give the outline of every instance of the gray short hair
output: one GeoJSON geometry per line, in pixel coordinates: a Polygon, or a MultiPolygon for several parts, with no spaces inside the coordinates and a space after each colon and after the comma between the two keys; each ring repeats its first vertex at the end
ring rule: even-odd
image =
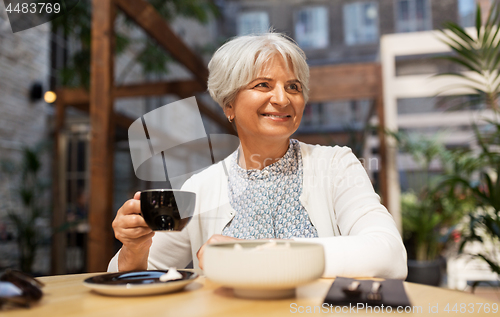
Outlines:
{"type": "Polygon", "coordinates": [[[227,42],[216,51],[208,65],[209,74],[208,83],[208,90],[211,96],[223,109],[234,100],[240,89],[245,86],[258,76],[260,70],[264,63],[270,59],[274,54],[279,53],[287,63],[301,84],[305,103],[308,99],[309,87],[309,68],[306,62],[306,57],[304,53],[295,42],[284,34],[276,33],[267,33],[258,35],[249,35],[236,37],[227,42]]]}

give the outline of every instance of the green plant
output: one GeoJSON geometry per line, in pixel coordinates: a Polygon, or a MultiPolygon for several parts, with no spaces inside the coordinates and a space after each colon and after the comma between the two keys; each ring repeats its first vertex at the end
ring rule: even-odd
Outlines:
{"type": "Polygon", "coordinates": [[[443,41],[453,50],[455,56],[442,57],[468,70],[471,73],[447,73],[442,75],[460,77],[463,81],[463,86],[476,92],[476,100],[483,103],[489,108],[493,110],[494,118],[486,120],[486,129],[481,130],[474,124],[474,130],[475,138],[479,148],[478,152],[468,151],[465,156],[468,163],[452,170],[443,180],[441,184],[452,187],[454,191],[473,198],[473,205],[469,210],[469,223],[464,233],[460,248],[462,252],[467,244],[473,242],[487,242],[493,245],[492,249],[473,255],[487,262],[493,272],[500,274],[500,151],[500,139],[499,108],[500,74],[499,70],[500,62],[500,3],[497,1],[493,3],[487,18],[483,25],[481,10],[478,4],[474,37],[470,36],[463,28],[453,23],[449,23],[444,26],[450,31],[443,31],[443,41]]]}
{"type": "Polygon", "coordinates": [[[492,271],[500,274],[500,155],[498,149],[500,142],[500,123],[489,120],[488,122],[494,127],[494,131],[486,133],[479,131],[476,126],[475,133],[476,139],[480,147],[479,153],[469,153],[470,160],[475,160],[478,164],[469,169],[457,170],[450,174],[443,180],[443,184],[447,184],[452,186],[464,195],[468,195],[474,199],[474,205],[470,208],[468,225],[463,232],[463,238],[459,249],[462,253],[465,246],[469,243],[477,242],[490,244],[494,248],[484,248],[484,251],[473,255],[482,259],[489,265],[492,271]]]}
{"type": "MultiPolygon", "coordinates": [[[[61,34],[64,39],[73,41],[72,48],[78,48],[70,50],[68,61],[60,71],[59,76],[62,85],[72,87],[82,86],[89,87],[90,77],[91,18],[92,12],[91,1],[81,1],[71,10],[71,14],[66,14],[52,21],[52,31],[57,34],[61,34]]],[[[132,36],[131,27],[133,23],[121,11],[117,9],[117,21],[124,21],[115,30],[115,52],[117,56],[127,51],[134,55],[117,78],[117,83],[121,84],[134,65],[140,64],[143,72],[149,74],[168,74],[168,65],[173,59],[150,38],[142,36],[138,38],[132,36]]],[[[147,0],[157,10],[160,15],[168,21],[172,21],[178,16],[190,18],[203,23],[207,23],[211,16],[218,16],[219,12],[215,4],[208,0],[147,0]]],[[[202,51],[203,47],[197,50],[202,51]]]]}
{"type": "Polygon", "coordinates": [[[14,201],[6,212],[9,219],[13,224],[16,230],[16,240],[18,245],[19,257],[19,264],[22,271],[27,272],[31,272],[38,247],[45,237],[36,223],[47,213],[48,207],[44,200],[44,195],[50,184],[41,179],[40,174],[42,167],[40,156],[45,148],[41,145],[32,148],[28,147],[23,148],[21,162],[15,162],[6,160],[2,162],[2,170],[6,175],[10,177],[9,182],[16,184],[13,189],[14,197],[14,201]]]}
{"type": "Polygon", "coordinates": [[[441,175],[432,175],[431,170],[432,161],[438,161],[444,173],[453,168],[449,163],[456,161],[449,158],[460,156],[457,152],[446,149],[438,137],[430,138],[420,135],[399,132],[389,134],[396,139],[399,148],[412,156],[413,160],[419,165],[422,172],[418,181],[420,188],[416,191],[410,191],[401,195],[401,203],[403,231],[403,238],[408,248],[409,257],[421,261],[433,260],[438,257],[450,238],[455,226],[462,218],[470,204],[469,200],[464,196],[457,197],[453,188],[440,185],[441,175]]]}
{"type": "Polygon", "coordinates": [[[421,261],[434,259],[438,253],[439,243],[439,231],[435,228],[440,222],[439,214],[435,213],[431,200],[424,197],[418,196],[413,192],[408,192],[401,195],[401,203],[403,227],[403,238],[407,244],[413,244],[408,248],[412,254],[408,257],[413,258],[421,261]]]}
{"type": "Polygon", "coordinates": [[[444,24],[445,30],[440,31],[442,35],[441,40],[453,51],[453,55],[439,57],[461,67],[471,73],[455,72],[457,73],[442,73],[437,75],[442,76],[452,76],[460,78],[462,82],[461,86],[475,92],[478,97],[477,100],[484,101],[488,107],[497,111],[498,109],[498,99],[500,84],[500,74],[499,70],[500,62],[500,2],[494,1],[485,23],[482,25],[482,15],[480,5],[477,5],[474,37],[468,34],[464,28],[457,24],[452,22],[448,22],[444,24]]]}

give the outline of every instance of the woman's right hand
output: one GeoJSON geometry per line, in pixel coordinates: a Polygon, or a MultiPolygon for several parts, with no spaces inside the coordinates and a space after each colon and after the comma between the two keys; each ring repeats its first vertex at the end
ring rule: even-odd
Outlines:
{"type": "Polygon", "coordinates": [[[140,214],[140,191],[134,194],[134,198],[127,201],[123,205],[118,211],[112,225],[117,239],[123,243],[118,259],[118,267],[119,271],[136,270],[147,270],[147,260],[154,233],[147,225],[144,219],[140,214]]]}

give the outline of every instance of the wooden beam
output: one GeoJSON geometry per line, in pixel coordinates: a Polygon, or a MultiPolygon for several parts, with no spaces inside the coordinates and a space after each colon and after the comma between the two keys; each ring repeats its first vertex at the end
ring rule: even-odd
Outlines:
{"type": "MultiPolygon", "coordinates": [[[[386,135],[385,118],[383,98],[383,83],[380,79],[378,88],[380,93],[375,97],[376,107],[376,111],[378,119],[379,154],[380,163],[379,168],[379,179],[378,177],[382,204],[388,207],[389,196],[387,166],[387,152],[386,135]]],[[[381,78],[382,74],[381,73],[382,71],[380,65],[377,70],[378,74],[381,78]]]]}
{"type": "MultiPolygon", "coordinates": [[[[221,127],[225,129],[227,133],[231,134],[236,135],[236,132],[230,122],[226,120],[226,118],[221,116],[217,114],[204,104],[202,100],[198,99],[197,98],[197,103],[201,113],[205,115],[207,117],[218,123],[221,127]]],[[[190,94],[186,93],[179,92],[179,94],[178,94],[180,98],[187,98],[191,96],[190,94]]]]}
{"type": "MultiPolygon", "coordinates": [[[[134,121],[135,120],[125,115],[118,113],[115,112],[113,115],[113,121],[116,127],[120,127],[124,129],[128,129],[130,126],[134,121]]],[[[89,112],[89,104],[87,103],[74,103],[76,104],[71,104],[71,106],[81,111],[85,112],[89,112]]]]}
{"type": "Polygon", "coordinates": [[[183,81],[157,82],[118,86],[114,88],[114,94],[115,98],[120,98],[144,96],[160,96],[170,94],[180,94],[192,96],[196,93],[204,92],[207,87],[194,80],[187,80],[183,81]]]}
{"type": "Polygon", "coordinates": [[[314,102],[338,100],[370,99],[376,97],[379,93],[379,85],[381,78],[377,70],[381,66],[377,63],[364,63],[362,64],[350,64],[314,67],[310,67],[310,101],[314,102]]]}
{"type": "MultiPolygon", "coordinates": [[[[162,82],[127,85],[115,87],[112,94],[116,98],[122,98],[144,96],[160,96],[168,94],[175,94],[182,98],[186,98],[205,90],[197,81],[190,80],[184,81],[162,82]]],[[[61,93],[64,94],[65,105],[71,105],[83,111],[88,111],[89,95],[85,89],[81,88],[66,88],[61,90],[61,93]]],[[[201,113],[215,122],[229,133],[234,134],[235,132],[231,124],[222,116],[218,114],[198,99],[197,102],[201,113]]],[[[115,118],[117,125],[127,129],[131,123],[129,123],[128,117],[119,114],[115,114],[115,118]]]]}
{"type": "MultiPolygon", "coordinates": [[[[173,32],[168,24],[152,5],[143,0],[114,0],[116,4],[127,16],[133,20],[149,35],[174,58],[191,71],[200,85],[206,90],[208,77],[208,70],[203,62],[180,38],[173,32]]],[[[231,125],[224,118],[208,107],[204,106],[202,102],[198,101],[198,105],[202,113],[217,123],[229,133],[236,133],[231,125]]],[[[182,98],[190,97],[192,94],[181,91],[176,93],[182,98]]]]}
{"type": "Polygon", "coordinates": [[[208,76],[208,71],[202,60],[198,58],[184,42],[177,37],[168,24],[152,5],[143,0],[114,0],[116,4],[127,16],[133,20],[162,47],[173,57],[193,73],[199,82],[206,87],[208,76]]]}
{"type": "Polygon", "coordinates": [[[92,35],[90,95],[90,115],[91,129],[90,152],[90,186],[89,219],[88,249],[87,266],[89,272],[99,272],[106,271],[108,263],[113,254],[113,234],[111,225],[113,214],[113,167],[114,149],[113,94],[114,60],[113,44],[114,38],[114,0],[92,0],[92,35]]]}
{"type": "Polygon", "coordinates": [[[58,91],[57,96],[58,100],[60,98],[64,100],[64,106],[71,105],[89,104],[90,100],[90,96],[88,91],[84,88],[60,88],[58,91]]]}
{"type": "Polygon", "coordinates": [[[197,100],[198,105],[200,110],[202,114],[216,122],[224,129],[226,133],[230,134],[237,135],[237,133],[232,124],[223,117],[222,118],[204,104],[201,100],[197,100]]]}
{"type": "Polygon", "coordinates": [[[66,221],[65,196],[64,190],[66,186],[64,179],[60,179],[64,173],[64,158],[65,156],[64,145],[61,139],[64,127],[65,115],[65,109],[63,95],[62,91],[57,91],[57,99],[55,103],[55,122],[53,136],[54,144],[53,142],[52,189],[52,199],[53,203],[51,224],[53,231],[51,239],[51,275],[66,274],[66,232],[59,230],[66,221]]]}
{"type": "MultiPolygon", "coordinates": [[[[157,82],[125,85],[113,87],[113,97],[116,98],[140,97],[153,96],[161,96],[171,94],[176,94],[191,95],[205,91],[207,89],[198,82],[194,80],[186,80],[184,81],[179,81],[157,82]]],[[[88,91],[83,88],[62,88],[60,93],[64,94],[64,105],[88,104],[90,99],[88,91]]]]}

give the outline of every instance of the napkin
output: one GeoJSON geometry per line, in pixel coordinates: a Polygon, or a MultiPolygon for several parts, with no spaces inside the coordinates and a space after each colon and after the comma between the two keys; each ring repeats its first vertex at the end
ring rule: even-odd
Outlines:
{"type": "Polygon", "coordinates": [[[367,304],[371,306],[378,306],[382,305],[395,307],[400,306],[405,307],[411,305],[404,288],[402,280],[392,279],[387,279],[379,282],[381,283],[381,287],[379,291],[381,293],[382,297],[380,301],[371,301],[367,299],[367,295],[370,293],[374,280],[357,280],[350,278],[337,277],[328,292],[324,300],[325,303],[341,306],[349,305],[350,304],[355,305],[359,303],[367,304]],[[343,289],[350,285],[354,281],[359,281],[361,293],[359,296],[349,296],[344,293],[343,289]]]}

